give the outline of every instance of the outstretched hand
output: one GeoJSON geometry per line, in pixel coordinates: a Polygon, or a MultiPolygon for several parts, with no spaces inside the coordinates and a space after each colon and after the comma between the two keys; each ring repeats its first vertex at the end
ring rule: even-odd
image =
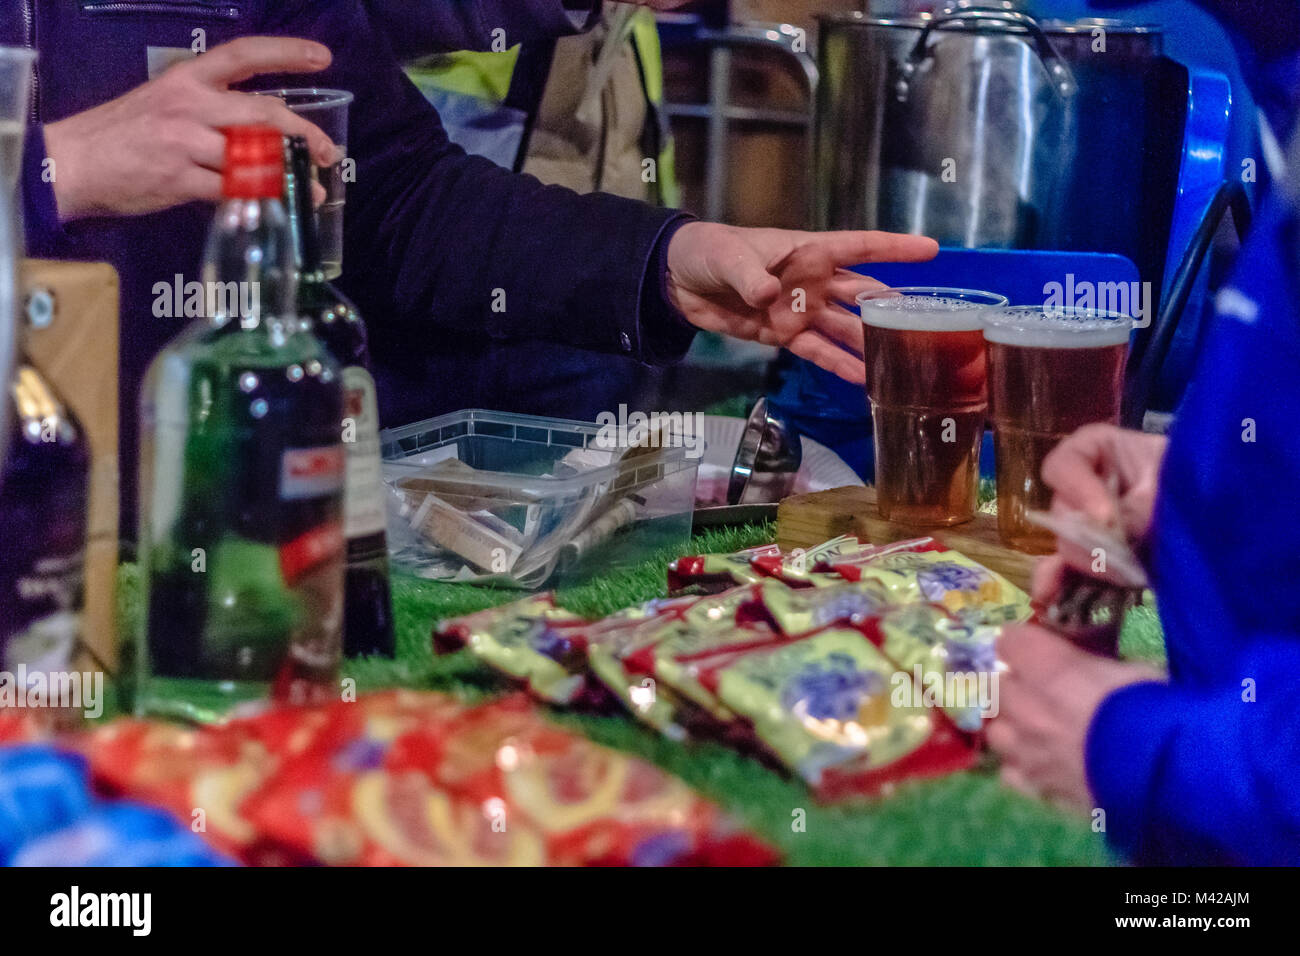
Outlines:
{"type": "Polygon", "coordinates": [[[881,283],[848,270],[849,266],[870,262],[913,262],[931,260],[938,252],[937,242],[926,237],[870,231],[812,233],[777,229],[751,229],[697,221],[679,228],[668,249],[668,292],[673,305],[697,328],[785,348],[848,381],[859,384],[865,382],[861,320],[852,309],[858,293],[881,288],[881,283]]]}

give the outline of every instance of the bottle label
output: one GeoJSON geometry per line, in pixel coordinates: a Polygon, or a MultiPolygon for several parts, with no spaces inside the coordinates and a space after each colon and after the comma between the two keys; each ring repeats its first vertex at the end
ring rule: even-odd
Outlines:
{"type": "Polygon", "coordinates": [[[349,541],[383,532],[386,528],[375,383],[370,373],[359,365],[344,368],[346,477],[344,487],[344,532],[349,541]]]}
{"type": "Polygon", "coordinates": [[[69,670],[81,631],[80,609],[84,574],[84,554],[78,552],[67,554],[42,554],[15,579],[8,615],[21,621],[20,630],[9,635],[7,641],[0,634],[0,661],[5,671],[12,671],[21,664],[36,672],[51,673],[69,670]]]}
{"type": "Polygon", "coordinates": [[[322,446],[313,448],[285,450],[282,460],[280,487],[280,500],[291,501],[323,497],[338,492],[344,481],[344,453],[340,446],[322,446]]]}
{"type": "Polygon", "coordinates": [[[322,565],[340,558],[343,552],[343,537],[337,524],[329,523],[306,532],[280,547],[280,558],[281,572],[286,582],[291,586],[297,586],[305,575],[322,565]]]}

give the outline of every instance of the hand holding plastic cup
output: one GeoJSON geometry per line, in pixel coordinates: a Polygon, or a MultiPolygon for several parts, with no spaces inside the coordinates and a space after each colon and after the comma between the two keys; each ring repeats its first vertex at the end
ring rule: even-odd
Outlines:
{"type": "Polygon", "coordinates": [[[335,279],[342,273],[344,212],[346,196],[343,163],[347,148],[349,107],[355,97],[348,91],[313,88],[256,91],[258,95],[273,95],[283,100],[290,110],[315,124],[340,148],[338,161],[328,167],[314,167],[315,180],[324,188],[325,198],[316,211],[318,230],[326,278],[335,279]]]}
{"type": "Polygon", "coordinates": [[[857,298],[864,324],[864,356],[867,369],[867,392],[873,419],[878,510],[883,519],[916,527],[946,526],[972,520],[978,501],[979,458],[987,411],[987,398],[983,316],[991,309],[1006,305],[1008,299],[995,293],[942,287],[911,287],[865,292],[857,298]]]}

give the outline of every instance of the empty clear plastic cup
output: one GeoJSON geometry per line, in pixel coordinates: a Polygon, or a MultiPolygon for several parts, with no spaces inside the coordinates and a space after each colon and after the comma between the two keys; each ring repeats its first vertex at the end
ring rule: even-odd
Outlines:
{"type": "MultiPolygon", "coordinates": [[[[283,100],[291,110],[319,127],[341,150],[340,157],[346,156],[348,133],[348,110],[355,96],[348,91],[314,88],[257,91],[258,95],[273,95],[283,100]]],[[[344,213],[346,191],[344,175],[344,158],[329,167],[314,167],[316,179],[324,188],[325,198],[316,211],[318,230],[326,278],[336,278],[342,273],[344,213]]]]}

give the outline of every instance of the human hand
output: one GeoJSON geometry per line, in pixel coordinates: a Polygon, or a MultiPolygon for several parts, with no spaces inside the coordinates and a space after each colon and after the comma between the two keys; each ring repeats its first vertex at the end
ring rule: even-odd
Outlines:
{"type": "Polygon", "coordinates": [[[1007,627],[998,643],[998,654],[1008,667],[997,679],[997,716],[988,724],[987,739],[990,746],[1002,759],[1002,781],[1016,789],[1086,813],[1095,806],[1087,781],[1085,759],[1086,736],[1098,708],[1111,693],[1133,683],[1164,680],[1164,675],[1150,666],[1113,660],[1090,654],[1050,631],[1032,624],[1007,627]]]}
{"type": "Polygon", "coordinates": [[[706,330],[785,348],[853,383],[865,382],[862,324],[853,307],[857,294],[882,287],[881,283],[848,270],[847,266],[868,262],[929,260],[937,254],[938,243],[926,237],[870,231],[814,233],[775,229],[752,229],[695,221],[678,229],[668,248],[668,289],[671,302],[691,324],[706,330]]]}
{"type": "MultiPolygon", "coordinates": [[[[1080,513],[1099,529],[1115,529],[1132,547],[1145,540],[1150,530],[1161,465],[1167,445],[1167,439],[1106,424],[1094,424],[1083,427],[1068,437],[1045,458],[1042,471],[1043,479],[1054,492],[1052,511],[1057,514],[1080,513]]],[[[1053,605],[1060,594],[1067,567],[1096,577],[1093,554],[1061,538],[1057,553],[1041,560],[1035,566],[1031,590],[1034,600],[1044,606],[1053,605]]]]}
{"type": "Polygon", "coordinates": [[[306,136],[315,162],[325,167],[338,160],[338,148],[317,126],[290,111],[279,98],[229,91],[229,86],[265,73],[315,73],[329,66],[332,57],[327,47],[309,40],[248,36],[216,47],[201,56],[173,66],[157,78],[110,102],[45,126],[47,153],[54,162],[54,190],[61,220],[100,215],[128,216],[153,212],[196,200],[219,201],[225,146],[224,128],[246,125],[270,125],[289,135],[306,136]]]}

